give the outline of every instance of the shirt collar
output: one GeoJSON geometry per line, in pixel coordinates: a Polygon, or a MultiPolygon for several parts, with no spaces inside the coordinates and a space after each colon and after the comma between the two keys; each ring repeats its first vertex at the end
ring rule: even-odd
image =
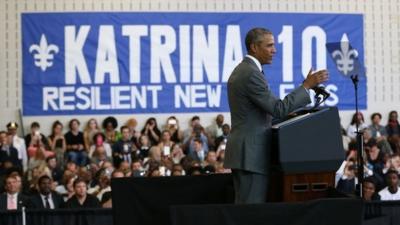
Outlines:
{"type": "Polygon", "coordinates": [[[51,199],[51,193],[50,193],[47,195],[40,194],[41,198],[44,199],[47,197],[49,198],[47,199],[51,199]]]}
{"type": "Polygon", "coordinates": [[[254,60],[254,62],[257,66],[260,72],[262,71],[262,67],[260,62],[254,57],[250,55],[246,55],[245,57],[247,57],[251,59],[253,62],[254,60]]]}
{"type": "Polygon", "coordinates": [[[14,197],[12,198],[16,199],[18,195],[18,193],[11,194],[7,193],[8,198],[9,197],[14,197]]]}

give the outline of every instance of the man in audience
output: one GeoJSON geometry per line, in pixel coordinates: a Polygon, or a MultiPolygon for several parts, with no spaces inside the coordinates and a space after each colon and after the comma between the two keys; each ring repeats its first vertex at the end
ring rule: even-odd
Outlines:
{"type": "Polygon", "coordinates": [[[64,203],[63,198],[63,197],[56,192],[51,190],[52,184],[52,180],[49,176],[45,175],[39,178],[38,183],[39,192],[35,194],[31,197],[31,202],[32,208],[45,209],[57,209],[62,207],[64,203]]]}
{"type": "Polygon", "coordinates": [[[217,146],[215,143],[215,139],[223,134],[223,131],[224,117],[222,114],[218,114],[215,120],[215,122],[206,129],[210,139],[210,143],[213,145],[217,146]]]}
{"type": "Polygon", "coordinates": [[[9,135],[4,131],[0,131],[0,169],[4,168],[4,163],[5,165],[7,161],[11,163],[15,166],[21,168],[22,166],[18,156],[18,150],[11,145],[12,137],[13,136],[9,135]]]}
{"type": "Polygon", "coordinates": [[[195,139],[199,139],[202,141],[202,145],[206,153],[209,149],[208,144],[208,138],[205,132],[204,133],[204,128],[199,124],[198,124],[194,126],[193,129],[192,135],[188,138],[184,140],[184,148],[185,154],[191,154],[194,150],[194,141],[195,139]]]}
{"type": "Polygon", "coordinates": [[[382,117],[383,116],[379,113],[373,113],[371,116],[371,125],[368,127],[371,133],[371,137],[376,139],[377,142],[380,149],[385,153],[391,154],[393,153],[390,145],[388,141],[387,140],[387,132],[385,127],[380,124],[382,117]]]}
{"type": "Polygon", "coordinates": [[[18,150],[18,157],[19,159],[22,163],[22,167],[25,173],[27,171],[28,159],[25,140],[17,135],[18,124],[14,122],[11,122],[6,125],[8,132],[12,137],[12,141],[11,145],[18,150]]]}
{"type": "Polygon", "coordinates": [[[31,127],[31,132],[25,136],[25,142],[27,149],[29,146],[33,146],[37,144],[37,141],[35,140],[39,139],[44,145],[46,149],[50,149],[48,144],[48,140],[45,135],[40,132],[40,124],[37,122],[32,122],[31,127]]]}
{"type": "MultiPolygon", "coordinates": [[[[219,148],[221,143],[224,143],[222,144],[226,145],[228,137],[229,137],[230,131],[230,126],[228,124],[224,124],[222,127],[222,135],[218,136],[215,141],[215,149],[218,149],[219,148]]],[[[224,149],[226,148],[222,149],[222,150],[226,150],[224,149]]]]}
{"type": "Polygon", "coordinates": [[[95,197],[87,193],[87,189],[88,189],[86,181],[80,178],[78,178],[74,181],[73,185],[75,193],[66,203],[66,208],[100,208],[101,206],[99,200],[95,197]]]}
{"type": "Polygon", "coordinates": [[[61,180],[63,176],[63,172],[61,168],[58,165],[56,156],[51,156],[47,158],[46,161],[48,169],[50,170],[51,176],[53,179],[53,181],[57,183],[57,185],[61,183],[61,180]]]}
{"type": "Polygon", "coordinates": [[[0,210],[14,210],[21,209],[23,206],[28,207],[29,201],[27,197],[19,193],[21,187],[20,186],[20,182],[18,179],[17,175],[10,175],[6,177],[5,182],[5,188],[6,192],[0,195],[0,210]]]}
{"type": "Polygon", "coordinates": [[[122,138],[115,143],[112,148],[113,152],[114,167],[118,168],[120,166],[121,162],[126,161],[130,164],[132,161],[132,152],[137,149],[135,149],[135,146],[133,142],[132,143],[131,135],[129,127],[123,125],[120,129],[122,134],[122,138]]]}
{"type": "Polygon", "coordinates": [[[184,129],[183,136],[183,140],[185,140],[191,137],[192,133],[193,133],[193,129],[196,125],[200,125],[200,117],[198,116],[193,116],[190,122],[190,126],[185,130],[184,129]]]}
{"type": "Polygon", "coordinates": [[[400,193],[398,185],[400,185],[398,183],[399,181],[398,172],[394,170],[389,170],[386,174],[386,179],[387,187],[380,191],[379,193],[381,200],[385,201],[386,200],[400,200],[400,193]]]}
{"type": "Polygon", "coordinates": [[[193,150],[189,155],[192,159],[198,161],[203,162],[207,153],[204,148],[203,145],[203,141],[201,139],[197,138],[195,138],[193,144],[193,150]]]}

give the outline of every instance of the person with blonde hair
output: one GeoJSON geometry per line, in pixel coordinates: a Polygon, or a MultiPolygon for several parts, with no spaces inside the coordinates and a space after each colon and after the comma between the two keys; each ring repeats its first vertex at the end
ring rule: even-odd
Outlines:
{"type": "Polygon", "coordinates": [[[83,136],[84,134],[84,141],[85,149],[89,149],[92,144],[93,146],[93,139],[94,135],[101,131],[98,125],[98,123],[96,119],[92,118],[90,119],[89,119],[84,129],[83,136]]]}

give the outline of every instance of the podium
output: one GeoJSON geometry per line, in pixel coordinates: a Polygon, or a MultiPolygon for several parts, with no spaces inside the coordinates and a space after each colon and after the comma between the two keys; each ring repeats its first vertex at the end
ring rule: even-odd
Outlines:
{"type": "Polygon", "coordinates": [[[342,142],[340,120],[336,106],[312,110],[305,110],[296,112],[296,116],[277,123],[273,124],[272,129],[272,146],[270,182],[268,192],[268,197],[269,201],[283,201],[287,202],[298,201],[302,201],[326,197],[329,187],[334,187],[335,173],[340,166],[344,159],[344,152],[342,142]]]}

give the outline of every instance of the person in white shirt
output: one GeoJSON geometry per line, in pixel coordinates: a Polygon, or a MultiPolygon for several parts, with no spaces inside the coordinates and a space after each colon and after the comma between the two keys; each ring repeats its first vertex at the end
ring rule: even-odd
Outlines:
{"type": "Polygon", "coordinates": [[[379,197],[380,195],[381,200],[385,201],[396,200],[400,200],[400,193],[398,185],[399,180],[398,173],[396,170],[389,170],[386,174],[386,181],[388,186],[379,192],[379,197]]]}
{"type": "Polygon", "coordinates": [[[28,157],[27,153],[25,140],[17,135],[18,124],[15,122],[9,122],[6,126],[9,134],[12,135],[12,146],[18,150],[18,157],[21,161],[24,172],[28,171],[27,170],[28,161],[28,157]]]}

